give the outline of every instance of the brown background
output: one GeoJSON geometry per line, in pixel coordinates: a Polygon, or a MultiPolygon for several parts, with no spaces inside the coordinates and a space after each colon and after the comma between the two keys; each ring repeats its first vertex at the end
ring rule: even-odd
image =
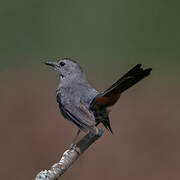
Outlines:
{"type": "Polygon", "coordinates": [[[77,60],[82,66],[86,73],[91,84],[99,90],[104,90],[134,65],[138,63],[143,63],[145,67],[153,67],[151,76],[126,92],[112,109],[111,115],[111,122],[114,133],[113,135],[106,131],[101,139],[85,152],[81,157],[67,172],[62,179],[66,180],[71,179],[88,179],[159,180],[180,180],[180,145],[179,141],[180,133],[179,109],[180,105],[179,61],[180,53],[179,49],[180,45],[179,2],[175,1],[168,2],[159,0],[155,1],[132,0],[112,1],[79,0],[75,1],[46,1],[4,0],[0,6],[1,10],[0,46],[1,50],[0,61],[0,143],[0,179],[5,179],[29,180],[34,178],[37,173],[43,169],[48,169],[51,165],[59,160],[61,155],[71,142],[76,130],[72,124],[62,118],[55,101],[55,90],[58,84],[57,74],[40,62],[51,59],[55,60],[59,57],[68,56],[77,60]]]}

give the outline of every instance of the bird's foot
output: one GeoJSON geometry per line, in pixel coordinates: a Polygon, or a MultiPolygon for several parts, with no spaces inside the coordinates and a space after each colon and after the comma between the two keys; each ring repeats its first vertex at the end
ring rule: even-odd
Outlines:
{"type": "Polygon", "coordinates": [[[75,148],[76,146],[76,144],[72,143],[71,143],[68,149],[70,150],[75,148]]]}

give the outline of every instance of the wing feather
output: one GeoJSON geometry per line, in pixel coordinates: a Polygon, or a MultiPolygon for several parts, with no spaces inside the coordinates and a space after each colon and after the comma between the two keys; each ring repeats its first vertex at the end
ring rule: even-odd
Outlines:
{"type": "Polygon", "coordinates": [[[81,130],[86,131],[88,130],[93,131],[95,124],[96,124],[95,121],[94,115],[91,113],[81,101],[77,104],[77,103],[62,105],[61,100],[60,102],[60,98],[57,94],[57,101],[59,105],[61,112],[65,118],[71,121],[78,126],[81,130]]]}

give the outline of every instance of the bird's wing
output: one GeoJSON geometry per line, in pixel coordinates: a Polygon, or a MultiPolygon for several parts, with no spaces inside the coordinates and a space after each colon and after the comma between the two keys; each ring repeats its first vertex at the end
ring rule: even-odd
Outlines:
{"type": "Polygon", "coordinates": [[[138,64],[135,66],[123,76],[105,91],[97,95],[93,100],[91,104],[91,107],[95,106],[93,105],[100,107],[106,107],[111,106],[115,104],[119,98],[122,92],[123,92],[138,82],[144,78],[149,75],[152,69],[151,68],[145,69],[141,68],[141,64],[138,64]]]}
{"type": "Polygon", "coordinates": [[[82,102],[80,100],[79,104],[67,104],[63,107],[63,111],[66,115],[67,119],[71,120],[73,123],[77,125],[80,129],[85,131],[89,130],[93,131],[93,129],[96,123],[95,124],[95,119],[94,117],[82,102]]]}

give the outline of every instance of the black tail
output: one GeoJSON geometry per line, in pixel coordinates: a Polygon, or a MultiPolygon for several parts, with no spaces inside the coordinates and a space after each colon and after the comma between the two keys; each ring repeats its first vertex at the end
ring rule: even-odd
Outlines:
{"type": "Polygon", "coordinates": [[[91,108],[92,107],[95,105],[100,108],[105,107],[111,106],[115,104],[119,98],[121,93],[123,92],[137,83],[141,80],[149,75],[152,69],[152,68],[145,69],[141,68],[141,64],[138,64],[134,67],[123,76],[116,82],[106,90],[95,97],[91,104],[91,108]]]}
{"type": "Polygon", "coordinates": [[[108,129],[112,134],[113,132],[113,131],[110,124],[110,121],[102,121],[102,122],[106,129],[108,129]]]}
{"type": "MultiPolygon", "coordinates": [[[[126,90],[131,87],[137,83],[141,80],[149,75],[152,69],[153,68],[149,68],[145,69],[141,68],[141,64],[138,64],[134,67],[123,76],[116,82],[106,90],[103,92],[97,95],[93,100],[90,106],[92,109],[96,109],[98,106],[98,109],[102,109],[113,105],[117,102],[121,94],[122,93],[126,90]]],[[[101,121],[106,128],[112,132],[112,130],[110,124],[109,119],[107,119],[102,121],[101,121]]]]}
{"type": "Polygon", "coordinates": [[[141,80],[149,75],[152,69],[152,68],[145,69],[141,68],[142,65],[140,64],[138,64],[134,67],[123,76],[109,88],[103,93],[106,94],[109,92],[113,92],[112,91],[115,93],[121,93],[123,92],[134,85],[141,80]]]}

